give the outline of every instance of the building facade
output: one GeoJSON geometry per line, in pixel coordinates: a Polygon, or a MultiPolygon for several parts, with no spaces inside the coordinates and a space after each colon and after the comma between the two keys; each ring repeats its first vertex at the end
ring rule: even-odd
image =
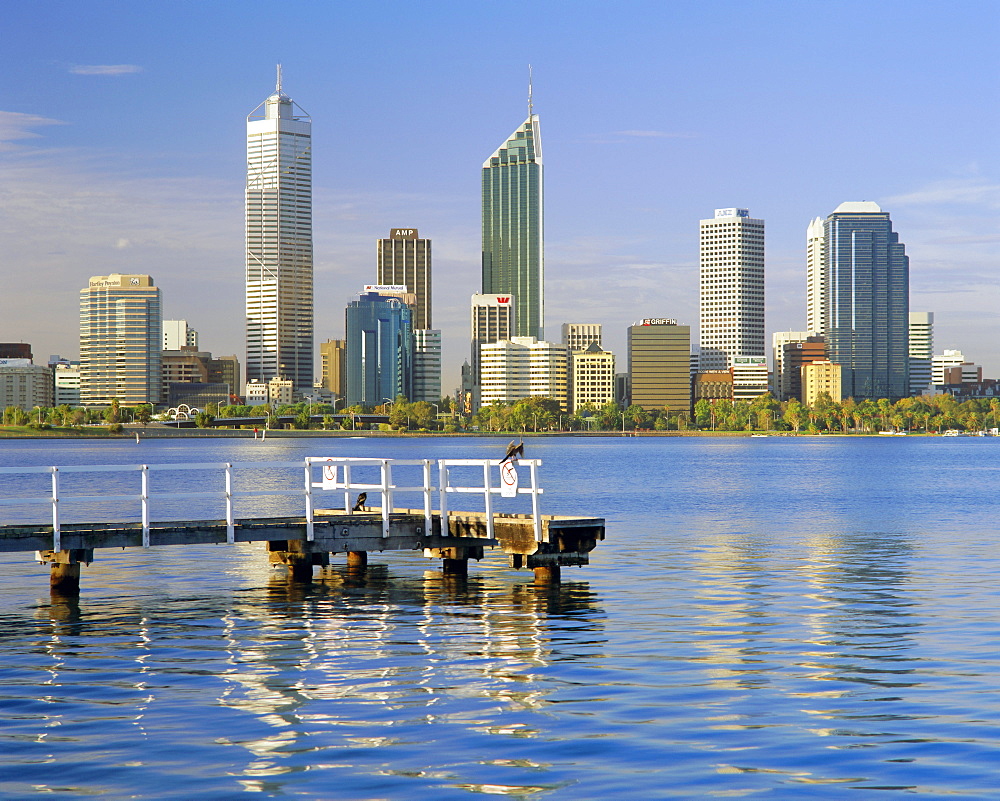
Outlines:
{"type": "Polygon", "coordinates": [[[513,296],[504,294],[474,294],[471,300],[471,355],[469,377],[472,383],[462,390],[469,396],[469,405],[472,411],[478,409],[480,404],[479,389],[481,382],[481,345],[509,339],[515,335],[515,326],[516,310],[513,296]]]}
{"type": "Polygon", "coordinates": [[[824,300],[826,296],[825,271],[825,228],[823,218],[816,217],[810,223],[807,229],[806,268],[807,281],[806,306],[807,329],[810,333],[822,335],[826,327],[826,308],[824,300]]]}
{"type": "Polygon", "coordinates": [[[648,410],[663,409],[677,413],[688,413],[691,405],[690,344],[690,327],[676,324],[675,320],[660,318],[644,319],[628,328],[628,363],[630,403],[648,410]]]}
{"type": "Polygon", "coordinates": [[[733,378],[733,400],[751,401],[768,392],[768,369],[766,356],[733,356],[731,370],[733,378]]]}
{"type": "Polygon", "coordinates": [[[561,327],[561,342],[572,350],[586,350],[592,343],[602,347],[602,325],[597,323],[564,323],[561,327]]]}
{"type": "Polygon", "coordinates": [[[313,386],[313,264],[311,168],[311,119],[281,90],[280,73],[276,91],[247,117],[247,171],[245,201],[246,245],[246,379],[266,382],[275,377],[291,379],[297,389],[307,390],[313,386]]]}
{"type": "Polygon", "coordinates": [[[412,307],[414,315],[413,323],[415,329],[432,329],[431,266],[431,240],[419,238],[417,229],[390,229],[390,237],[377,240],[377,281],[379,285],[398,285],[406,287],[406,291],[414,296],[412,307]]]}
{"type": "Polygon", "coordinates": [[[53,377],[52,370],[47,366],[34,364],[28,358],[0,358],[0,410],[10,407],[16,407],[26,412],[31,412],[36,406],[49,408],[54,406],[53,377]]]}
{"type": "Polygon", "coordinates": [[[826,392],[834,402],[839,402],[844,399],[841,382],[842,370],[840,365],[827,361],[817,361],[803,365],[801,369],[801,380],[803,388],[803,394],[802,401],[808,406],[815,404],[821,394],[826,392]]]}
{"type": "Polygon", "coordinates": [[[529,117],[484,163],[482,169],[482,294],[512,296],[516,307],[514,336],[544,339],[544,318],[543,173],[542,151],[538,116],[529,112],[529,117]]]}
{"type": "Polygon", "coordinates": [[[321,368],[321,386],[338,398],[344,396],[346,360],[346,340],[337,340],[331,339],[320,344],[321,368]]]}
{"type": "Polygon", "coordinates": [[[807,331],[772,332],[771,375],[770,389],[777,400],[786,400],[782,387],[782,377],[784,373],[784,348],[786,344],[806,341],[811,334],[807,331]]]}
{"type": "Polygon", "coordinates": [[[728,369],[736,355],[765,353],[764,302],[764,271],[765,255],[764,220],[750,218],[748,209],[716,209],[714,218],[700,221],[700,370],[728,369]]]}
{"type": "Polygon", "coordinates": [[[780,376],[781,400],[792,399],[803,400],[802,375],[802,366],[809,363],[828,360],[825,339],[821,336],[811,336],[802,341],[785,343],[783,347],[782,364],[782,370],[780,376]]]}
{"type": "Polygon", "coordinates": [[[605,405],[616,401],[615,380],[615,358],[614,354],[601,348],[597,342],[593,342],[585,349],[570,349],[570,400],[569,407],[574,413],[588,405],[592,408],[599,409],[605,405]]]}
{"type": "Polygon", "coordinates": [[[362,404],[369,407],[393,401],[399,396],[410,398],[413,393],[413,340],[412,311],[408,305],[395,297],[386,297],[374,292],[368,292],[349,304],[346,310],[346,328],[347,360],[345,372],[347,406],[362,404]]]}
{"type": "Polygon", "coordinates": [[[162,351],[180,351],[182,347],[198,349],[199,341],[198,332],[189,326],[185,320],[165,320],[162,322],[163,340],[162,351]]]}
{"type": "Polygon", "coordinates": [[[436,329],[415,329],[414,334],[413,391],[410,400],[440,404],[442,384],[441,378],[442,366],[442,344],[441,331],[436,329]]]}
{"type": "Polygon", "coordinates": [[[78,361],[71,363],[60,363],[51,366],[54,382],[54,397],[53,402],[55,406],[66,405],[74,408],[81,406],[80,381],[80,366],[78,361]]]}
{"type": "Polygon", "coordinates": [[[917,397],[932,386],[933,330],[933,324],[934,316],[933,312],[916,312],[910,311],[908,315],[909,369],[909,394],[917,397]]]}
{"type": "Polygon", "coordinates": [[[162,339],[161,294],[149,275],[113,275],[91,277],[87,288],[81,290],[80,325],[80,381],[81,405],[107,406],[116,398],[122,406],[132,406],[142,403],[159,403],[162,395],[161,365],[162,339]]]}
{"type": "Polygon", "coordinates": [[[847,202],[841,204],[824,222],[825,249],[826,337],[829,359],[842,367],[842,389],[844,396],[858,400],[887,398],[893,402],[909,395],[909,340],[908,335],[909,293],[909,265],[904,246],[892,228],[891,217],[874,202],[847,202]]]}
{"type": "Polygon", "coordinates": [[[497,401],[509,403],[532,396],[547,397],[557,401],[563,411],[568,411],[568,376],[570,351],[564,345],[540,340],[533,337],[514,337],[507,340],[483,344],[481,348],[481,405],[485,406],[497,401]]]}

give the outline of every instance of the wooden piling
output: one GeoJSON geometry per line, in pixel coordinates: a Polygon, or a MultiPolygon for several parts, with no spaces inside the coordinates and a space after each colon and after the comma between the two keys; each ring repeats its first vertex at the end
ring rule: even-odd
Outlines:
{"type": "Polygon", "coordinates": [[[451,575],[460,575],[464,576],[468,574],[468,558],[444,558],[442,561],[442,569],[443,573],[451,575]]]}
{"type": "Polygon", "coordinates": [[[68,596],[79,595],[80,589],[80,562],[65,563],[53,562],[51,566],[50,579],[50,591],[58,595],[68,596]]]}
{"type": "Polygon", "coordinates": [[[559,584],[561,580],[561,569],[559,565],[555,563],[533,567],[535,584],[559,584]]]}
{"type": "Polygon", "coordinates": [[[367,567],[368,559],[368,555],[366,551],[351,551],[347,553],[347,567],[353,569],[363,569],[367,567]]]}

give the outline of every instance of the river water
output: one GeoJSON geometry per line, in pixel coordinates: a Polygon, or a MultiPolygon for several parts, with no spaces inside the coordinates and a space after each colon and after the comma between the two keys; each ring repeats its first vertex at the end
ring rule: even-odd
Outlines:
{"type": "MultiPolygon", "coordinates": [[[[511,571],[500,554],[471,565],[468,580],[442,575],[439,563],[413,555],[374,554],[365,574],[348,573],[339,556],[308,585],[290,584],[257,545],[96,551],[77,602],[49,598],[47,570],[22,553],[0,556],[0,797],[229,799],[248,793],[267,798],[450,799],[482,794],[544,799],[705,798],[825,799],[907,797],[986,799],[1000,798],[1000,565],[996,508],[1000,439],[820,438],[552,438],[527,441],[527,457],[542,458],[543,512],[605,516],[608,533],[585,568],[565,568],[559,589],[535,587],[530,571],[511,571]]],[[[82,441],[0,442],[0,461],[4,466],[291,460],[308,455],[484,458],[502,453],[500,439],[334,439],[82,441]]]]}

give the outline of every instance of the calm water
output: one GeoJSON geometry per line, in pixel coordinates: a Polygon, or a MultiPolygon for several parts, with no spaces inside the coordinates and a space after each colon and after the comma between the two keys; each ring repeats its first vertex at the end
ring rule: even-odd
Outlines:
{"type": "MultiPolygon", "coordinates": [[[[1000,553],[995,499],[1000,473],[1000,439],[552,439],[527,442],[528,456],[542,458],[543,512],[604,515],[609,533],[586,568],[567,568],[559,590],[534,588],[530,572],[509,571],[499,554],[471,566],[468,581],[442,576],[438,563],[415,556],[374,555],[368,573],[358,578],[337,562],[305,587],[289,584],[256,545],[96,552],[78,603],[50,601],[46,568],[19,554],[0,556],[0,797],[226,799],[250,793],[273,798],[444,799],[483,794],[545,799],[694,798],[870,799],[898,796],[1000,798],[1000,553]]],[[[313,455],[480,458],[501,453],[501,440],[273,440],[268,441],[2,442],[3,465],[276,460],[313,455]]]]}

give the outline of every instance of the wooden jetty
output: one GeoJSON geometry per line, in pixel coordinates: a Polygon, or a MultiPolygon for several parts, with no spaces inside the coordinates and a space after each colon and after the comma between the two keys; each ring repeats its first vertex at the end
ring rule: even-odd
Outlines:
{"type": "MultiPolygon", "coordinates": [[[[589,553],[605,535],[604,519],[539,514],[538,460],[523,460],[513,471],[496,460],[415,460],[359,459],[340,457],[307,457],[304,461],[246,463],[0,468],[0,475],[14,473],[50,474],[51,494],[32,496],[2,494],[0,505],[50,504],[52,522],[0,524],[0,553],[33,552],[38,560],[50,564],[50,586],[55,593],[79,593],[81,566],[93,562],[95,549],[266,542],[270,563],[284,565],[294,580],[310,580],[315,565],[329,565],[331,555],[346,554],[348,567],[364,568],[371,553],[389,551],[420,552],[427,558],[441,559],[444,572],[466,574],[469,559],[481,559],[486,549],[502,549],[513,568],[533,569],[537,582],[559,582],[561,566],[589,564],[589,553]],[[133,472],[140,474],[138,494],[65,494],[65,477],[74,473],[133,472]],[[222,501],[225,518],[152,522],[152,510],[166,499],[195,499],[222,501]],[[303,497],[305,514],[285,517],[236,516],[237,500],[262,495],[303,497]],[[114,522],[65,522],[67,504],[97,501],[138,505],[138,512],[114,522]],[[244,474],[301,469],[304,480],[300,489],[237,489],[244,474]],[[194,487],[174,482],[166,489],[154,493],[150,474],[183,470],[194,471],[194,487]],[[483,496],[484,511],[451,511],[449,502],[455,493],[471,493],[483,496]],[[531,495],[532,513],[501,512],[497,507],[503,499],[531,495]],[[407,494],[423,496],[423,508],[395,508],[394,497],[407,494]],[[455,471],[470,469],[483,480],[464,484],[456,483],[455,471]],[[362,491],[374,505],[353,512],[352,500],[362,491]],[[345,502],[338,509],[319,508],[330,492],[345,502]],[[417,471],[418,479],[408,484],[397,481],[401,470],[417,471]],[[530,479],[528,487],[519,487],[517,473],[526,470],[530,479]],[[221,489],[211,489],[213,474],[221,489]],[[436,465],[438,484],[430,481],[436,465]]],[[[252,476],[241,483],[255,486],[252,476]]]]}

